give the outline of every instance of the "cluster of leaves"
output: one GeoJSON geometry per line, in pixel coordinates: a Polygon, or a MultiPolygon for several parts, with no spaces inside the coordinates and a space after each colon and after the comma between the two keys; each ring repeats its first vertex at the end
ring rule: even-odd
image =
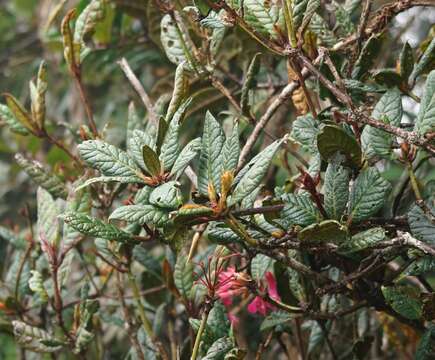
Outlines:
{"type": "Polygon", "coordinates": [[[324,4],[318,0],[270,1],[177,1],[93,0],[79,2],[74,10],[64,10],[65,0],[53,8],[40,36],[43,46],[52,51],[54,57],[40,63],[27,98],[5,93],[0,115],[10,158],[31,178],[37,196],[19,212],[24,221],[17,220],[16,205],[7,207],[4,225],[0,227],[0,252],[6,260],[1,268],[0,313],[2,344],[8,344],[10,334],[23,354],[50,353],[57,358],[89,358],[126,357],[134,359],[242,359],[253,354],[270,358],[279,352],[314,358],[390,358],[412,351],[419,360],[434,357],[435,329],[435,207],[433,171],[435,148],[435,37],[430,33],[420,47],[413,49],[407,41],[397,52],[387,28],[394,15],[416,4],[389,4],[373,10],[369,3],[354,0],[324,4]],[[61,94],[73,99],[74,107],[83,108],[69,125],[54,120],[65,113],[56,106],[61,94]],[[138,72],[144,58],[136,59],[135,47],[144,39],[151,64],[138,80],[128,63],[138,72]],[[61,74],[75,90],[54,88],[55,63],[62,63],[61,74]],[[116,130],[107,129],[117,103],[124,103],[116,130]],[[132,101],[126,111],[131,86],[139,95],[146,113],[132,101]],[[127,79],[113,73],[115,61],[125,55],[120,64],[127,79]],[[393,48],[390,57],[380,53],[381,46],[393,48]],[[104,74],[92,83],[93,74],[101,67],[104,74]],[[394,68],[379,68],[378,63],[395,64],[394,68]],[[134,43],[123,48],[126,38],[134,43]]]}

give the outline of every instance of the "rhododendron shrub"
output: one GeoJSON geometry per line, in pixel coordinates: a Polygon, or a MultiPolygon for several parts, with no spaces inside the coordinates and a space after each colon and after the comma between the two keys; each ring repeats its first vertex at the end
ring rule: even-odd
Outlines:
{"type": "Polygon", "coordinates": [[[7,359],[349,359],[433,359],[435,355],[435,205],[434,201],[435,109],[435,50],[433,1],[305,0],[85,0],[52,2],[11,1],[0,14],[0,62],[5,69],[1,76],[0,213],[0,359],[7,359]]]}

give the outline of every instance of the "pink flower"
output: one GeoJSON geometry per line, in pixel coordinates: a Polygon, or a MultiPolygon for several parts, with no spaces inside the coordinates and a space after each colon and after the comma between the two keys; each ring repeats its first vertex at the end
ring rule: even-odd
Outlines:
{"type": "MultiPolygon", "coordinates": [[[[266,315],[268,309],[274,309],[274,306],[265,300],[261,297],[257,295],[254,299],[248,306],[247,310],[251,313],[258,313],[264,316],[266,315]]],[[[265,276],[267,284],[267,292],[270,298],[276,300],[281,301],[277,291],[277,285],[276,280],[271,272],[266,272],[265,276]]],[[[264,290],[261,287],[260,290],[264,290]]]]}
{"type": "MultiPolygon", "coordinates": [[[[218,289],[217,289],[216,293],[220,298],[223,304],[227,307],[232,304],[233,297],[241,295],[246,295],[248,292],[248,287],[252,280],[244,273],[237,273],[235,267],[228,267],[226,271],[222,271],[219,275],[218,289]]],[[[264,316],[266,315],[267,311],[275,307],[261,296],[257,295],[247,308],[250,313],[258,313],[264,316]]],[[[265,279],[267,284],[266,289],[263,285],[259,285],[260,292],[266,292],[271,299],[280,300],[277,290],[277,285],[276,280],[271,272],[265,272],[265,279]]]]}
{"type": "Polygon", "coordinates": [[[235,267],[230,266],[224,271],[219,274],[219,279],[218,288],[216,292],[225,306],[230,306],[232,303],[232,298],[235,296],[242,295],[247,292],[247,286],[250,280],[245,273],[237,273],[235,267]]]}

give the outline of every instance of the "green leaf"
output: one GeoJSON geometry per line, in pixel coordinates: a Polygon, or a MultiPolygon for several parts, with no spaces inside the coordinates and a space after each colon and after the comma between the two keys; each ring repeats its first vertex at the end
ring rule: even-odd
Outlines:
{"type": "Polygon", "coordinates": [[[266,0],[245,0],[243,3],[246,22],[252,26],[261,33],[265,34],[269,34],[273,36],[275,32],[274,26],[278,19],[278,9],[276,5],[266,0]]]}
{"type": "Polygon", "coordinates": [[[161,185],[156,188],[151,192],[149,200],[150,204],[154,205],[161,208],[174,209],[178,208],[182,204],[182,200],[179,187],[181,185],[175,181],[171,181],[161,185]]]}
{"type": "Polygon", "coordinates": [[[60,239],[59,234],[59,225],[57,216],[59,215],[60,211],[59,207],[50,194],[50,193],[41,187],[39,187],[37,191],[37,209],[38,207],[37,231],[42,250],[50,259],[50,247],[57,248],[60,239]]]}
{"type": "Polygon", "coordinates": [[[174,84],[174,88],[170,102],[168,108],[165,119],[169,124],[176,111],[187,96],[187,92],[189,83],[189,79],[188,74],[185,68],[185,63],[180,63],[176,68],[174,84]]]}
{"type": "MultiPolygon", "coordinates": [[[[191,65],[188,58],[186,56],[186,52],[190,51],[184,47],[189,43],[188,39],[187,34],[179,32],[177,26],[172,19],[171,15],[167,14],[163,16],[160,24],[161,30],[161,34],[160,39],[166,54],[166,55],[171,62],[178,65],[184,62],[191,65]]],[[[174,15],[175,19],[181,18],[178,12],[174,11],[174,15]]]]}
{"type": "Polygon", "coordinates": [[[110,215],[109,220],[124,220],[124,221],[137,223],[142,225],[145,224],[152,224],[156,226],[162,226],[166,224],[169,220],[169,212],[165,210],[152,205],[128,205],[119,207],[110,215]]]}
{"type": "Polygon", "coordinates": [[[16,321],[12,321],[13,330],[17,343],[30,350],[35,352],[44,353],[51,353],[59,351],[62,347],[62,342],[51,335],[47,332],[39,328],[30,326],[23,322],[15,320],[16,321]]]}
{"type": "Polygon", "coordinates": [[[405,270],[404,274],[410,276],[417,276],[435,272],[435,258],[429,255],[418,259],[414,262],[405,270]]]}
{"type": "Polygon", "coordinates": [[[266,272],[271,270],[274,260],[271,258],[265,255],[261,254],[258,254],[252,259],[251,264],[251,273],[254,279],[258,281],[264,278],[264,276],[266,272]]]}
{"type": "Polygon", "coordinates": [[[260,329],[260,331],[264,331],[273,329],[277,326],[283,325],[287,323],[293,319],[294,317],[290,314],[287,312],[278,310],[272,312],[265,318],[261,324],[260,329]]]}
{"type": "MultiPolygon", "coordinates": [[[[363,151],[368,158],[371,158],[375,156],[390,157],[391,155],[391,146],[393,139],[392,135],[382,130],[367,125],[365,126],[361,135],[361,143],[363,151]]],[[[403,112],[402,110],[401,93],[396,89],[387,91],[380,99],[377,103],[371,115],[375,119],[395,126],[399,126],[401,121],[403,112]]]]}
{"type": "Polygon", "coordinates": [[[83,43],[86,35],[94,30],[96,24],[104,18],[104,0],[92,0],[85,8],[80,14],[76,21],[75,25],[74,38],[73,42],[79,44],[83,43]]]}
{"type": "Polygon", "coordinates": [[[235,122],[231,133],[226,139],[222,151],[222,164],[223,172],[228,171],[235,171],[237,166],[240,154],[240,149],[238,128],[238,124],[239,123],[235,122]]]}
{"type": "Polygon", "coordinates": [[[160,151],[160,155],[159,158],[163,166],[165,171],[170,170],[174,164],[176,160],[179,155],[179,133],[180,125],[187,110],[187,109],[191,102],[191,99],[188,99],[181,105],[175,113],[169,125],[164,137],[160,151]]]}
{"type": "Polygon", "coordinates": [[[321,219],[320,213],[313,203],[309,195],[307,194],[288,194],[285,199],[285,205],[281,213],[281,217],[286,227],[294,225],[307,226],[317,222],[321,219]]]}
{"type": "Polygon", "coordinates": [[[145,269],[159,279],[162,279],[162,274],[160,262],[151,254],[152,253],[140,245],[136,245],[133,250],[133,256],[134,260],[138,261],[141,265],[145,267],[145,269]]]}
{"type": "Polygon", "coordinates": [[[92,178],[85,181],[81,184],[76,187],[75,190],[76,191],[80,190],[92,184],[100,182],[105,183],[113,182],[126,183],[124,184],[133,183],[137,183],[138,181],[136,176],[132,177],[114,176],[99,176],[101,177],[92,178]]]}
{"type": "Polygon", "coordinates": [[[330,161],[338,153],[344,155],[348,164],[353,166],[359,168],[362,158],[361,150],[356,139],[341,128],[334,125],[325,125],[320,131],[317,136],[317,147],[322,158],[326,161],[330,161]]]}
{"type": "Polygon", "coordinates": [[[353,33],[355,29],[355,27],[351,19],[350,15],[342,5],[334,1],[333,3],[334,7],[334,12],[336,20],[336,24],[335,26],[339,28],[339,33],[343,35],[343,36],[347,36],[353,33]]]}
{"type": "Polygon", "coordinates": [[[37,131],[36,127],[32,120],[31,116],[19,101],[15,97],[10,94],[5,93],[4,96],[5,96],[7,105],[14,118],[21,123],[21,125],[25,127],[29,132],[35,134],[37,131]]]}
{"type": "Polygon", "coordinates": [[[414,358],[416,360],[429,360],[435,357],[435,324],[430,324],[428,328],[422,336],[418,345],[414,358]]]}
{"type": "Polygon", "coordinates": [[[367,168],[360,173],[355,182],[350,195],[349,213],[349,217],[356,223],[366,219],[375,214],[382,208],[388,193],[392,186],[382,177],[376,168],[367,168]]]}
{"type": "Polygon", "coordinates": [[[234,347],[233,340],[229,337],[224,337],[215,341],[210,347],[207,352],[206,356],[201,359],[203,360],[224,360],[225,355],[234,347]]]}
{"type": "Polygon", "coordinates": [[[174,282],[178,290],[182,296],[186,299],[190,299],[191,297],[193,285],[193,264],[191,261],[187,261],[187,257],[186,254],[180,253],[177,258],[177,261],[175,265],[174,272],[174,282]]]}
{"type": "Polygon", "coordinates": [[[7,105],[0,104],[0,119],[8,125],[11,131],[15,133],[20,135],[24,135],[24,136],[29,134],[29,130],[20,122],[17,120],[7,105]]]}
{"type": "Polygon", "coordinates": [[[374,62],[376,56],[379,52],[381,43],[377,37],[377,35],[372,35],[365,43],[361,51],[352,71],[352,79],[356,79],[359,80],[366,76],[374,62]]]}
{"type": "Polygon", "coordinates": [[[122,242],[126,242],[131,240],[131,235],[124,231],[119,229],[111,224],[107,224],[100,220],[89,216],[84,214],[72,213],[67,213],[62,216],[65,223],[66,223],[74,229],[78,231],[83,234],[98,238],[98,237],[109,240],[113,240],[122,242]]]}
{"type": "Polygon", "coordinates": [[[154,141],[150,135],[140,130],[137,129],[132,131],[131,136],[127,140],[127,152],[136,162],[142,169],[147,170],[146,166],[144,162],[143,153],[143,147],[146,145],[152,149],[154,149],[154,141]]]}
{"type": "Polygon", "coordinates": [[[309,27],[312,32],[316,34],[321,43],[328,47],[331,47],[337,43],[337,39],[333,31],[329,27],[325,20],[319,15],[315,13],[312,17],[310,23],[309,27]]]}
{"type": "MultiPolygon", "coordinates": [[[[82,189],[70,192],[66,202],[65,211],[68,212],[72,212],[78,214],[90,214],[92,203],[91,195],[88,189],[82,189]]],[[[71,270],[71,264],[75,254],[75,252],[72,248],[66,255],[59,269],[58,275],[59,277],[59,284],[64,285],[68,278],[68,276],[71,270]]],[[[80,232],[75,230],[67,224],[64,224],[63,229],[62,246],[63,250],[73,245],[81,236],[80,232]]],[[[81,182],[81,180],[77,180],[77,184],[81,182]]]]}
{"type": "Polygon", "coordinates": [[[412,49],[408,42],[406,41],[404,45],[400,54],[400,72],[401,76],[404,81],[407,81],[412,72],[414,66],[414,62],[413,53],[412,49]]]}
{"type": "MultiPolygon", "coordinates": [[[[301,37],[303,34],[310,23],[312,18],[319,7],[321,2],[319,1],[321,0],[308,0],[307,4],[306,9],[304,12],[302,22],[300,27],[298,31],[301,37]]],[[[298,27],[294,25],[296,29],[298,27]]]]}
{"type": "Polygon", "coordinates": [[[35,293],[37,293],[42,303],[47,303],[48,301],[48,295],[46,290],[44,286],[44,283],[42,275],[37,271],[33,270],[29,271],[32,275],[32,276],[29,280],[29,288],[35,293]]]}
{"type": "Polygon", "coordinates": [[[218,339],[228,335],[230,328],[230,322],[227,315],[227,311],[224,305],[220,302],[215,302],[213,307],[210,312],[207,321],[207,325],[213,334],[214,339],[218,339]]]}
{"type": "Polygon", "coordinates": [[[51,173],[46,169],[38,162],[29,160],[25,158],[20,154],[16,154],[15,158],[20,167],[40,186],[46,190],[55,197],[66,198],[67,194],[67,189],[63,183],[56,175],[51,173]]]}
{"type": "Polygon", "coordinates": [[[237,234],[236,234],[230,229],[226,227],[218,226],[214,226],[210,228],[209,227],[207,234],[210,241],[223,245],[236,243],[241,241],[237,234]]]}
{"type": "Polygon", "coordinates": [[[181,176],[189,164],[192,159],[197,155],[201,148],[201,138],[196,138],[188,143],[183,149],[178,156],[172,168],[170,173],[170,177],[176,180],[181,176]]]}
{"type": "Polygon", "coordinates": [[[309,0],[294,0],[292,3],[292,18],[293,26],[296,30],[297,29],[302,25],[302,22],[307,6],[309,0]]]}
{"type": "Polygon", "coordinates": [[[0,226],[0,240],[10,243],[14,248],[23,250],[26,246],[26,241],[18,235],[13,232],[10,230],[2,226],[0,226]]]}
{"type": "Polygon", "coordinates": [[[207,112],[205,118],[200,157],[199,161],[198,178],[198,189],[200,193],[205,195],[208,194],[208,186],[209,182],[212,183],[216,191],[219,192],[220,188],[220,180],[222,172],[222,151],[225,140],[225,135],[220,125],[210,112],[207,112]]]}
{"type": "Polygon", "coordinates": [[[297,117],[295,121],[293,122],[292,127],[291,137],[301,144],[304,150],[312,153],[316,153],[317,145],[317,136],[320,130],[319,127],[319,123],[313,118],[311,114],[306,115],[297,117]]]}
{"type": "Polygon", "coordinates": [[[127,178],[135,178],[137,182],[142,182],[142,178],[143,176],[133,159],[131,159],[127,153],[111,145],[100,140],[91,140],[81,143],[78,147],[82,159],[86,162],[86,164],[100,171],[104,176],[113,176],[127,178]]]}
{"type": "Polygon", "coordinates": [[[401,75],[397,73],[395,69],[379,69],[381,70],[377,70],[373,73],[373,77],[377,84],[384,85],[388,87],[399,87],[402,83],[403,81],[401,75]]]}
{"type": "Polygon", "coordinates": [[[329,217],[338,221],[345,212],[349,194],[349,189],[350,173],[348,169],[335,162],[329,163],[325,174],[324,187],[324,207],[329,217]]]}
{"type": "MultiPolygon", "coordinates": [[[[430,245],[435,245],[435,224],[431,220],[418,205],[414,205],[408,213],[408,221],[412,234],[418,239],[430,245]]],[[[433,198],[427,202],[428,207],[433,214],[435,211],[435,207],[433,198]]]]}
{"type": "Polygon", "coordinates": [[[345,255],[350,254],[367,249],[375,245],[379,242],[385,239],[385,230],[380,227],[374,227],[376,228],[369,229],[352,236],[350,240],[341,245],[338,252],[345,255]]]}
{"type": "Polygon", "coordinates": [[[382,286],[382,292],[384,296],[387,303],[392,307],[394,311],[408,319],[417,320],[421,318],[422,314],[422,304],[418,297],[418,294],[416,294],[414,289],[410,287],[397,285],[388,287],[386,286],[382,286]]]}
{"type": "Polygon", "coordinates": [[[303,244],[319,244],[330,242],[337,244],[343,243],[347,238],[347,229],[338,222],[334,220],[326,220],[319,223],[310,225],[306,227],[298,233],[298,240],[303,244]]]}
{"type": "Polygon", "coordinates": [[[156,176],[160,174],[161,172],[161,167],[159,159],[156,153],[147,145],[143,145],[142,151],[143,155],[143,161],[147,170],[152,176],[156,176]]]}
{"type": "Polygon", "coordinates": [[[419,61],[415,64],[412,72],[410,76],[410,79],[411,83],[414,83],[417,77],[427,71],[428,69],[435,59],[435,37],[434,37],[424,52],[419,61]]]}
{"type": "Polygon", "coordinates": [[[423,136],[427,133],[434,132],[435,130],[435,69],[429,74],[427,79],[423,96],[421,100],[420,109],[415,123],[414,130],[419,135],[423,136]]]}
{"type": "Polygon", "coordinates": [[[242,114],[249,115],[249,90],[254,86],[256,81],[255,79],[259,71],[260,67],[260,57],[261,53],[256,53],[250,63],[245,76],[245,80],[242,87],[241,102],[240,104],[241,108],[242,114]]]}
{"type": "Polygon", "coordinates": [[[263,178],[266,173],[274,155],[283,141],[283,138],[272,143],[263,150],[242,168],[235,181],[237,184],[228,202],[229,206],[235,205],[257,188],[260,184],[263,178]]]}

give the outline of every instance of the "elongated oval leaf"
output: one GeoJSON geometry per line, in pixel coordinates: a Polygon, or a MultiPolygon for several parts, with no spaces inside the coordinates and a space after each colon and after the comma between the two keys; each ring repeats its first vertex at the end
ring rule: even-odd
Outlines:
{"type": "Polygon", "coordinates": [[[367,168],[360,173],[355,182],[350,195],[349,216],[353,222],[359,222],[366,219],[374,214],[381,209],[386,199],[387,193],[391,190],[391,185],[381,176],[376,168],[367,168]]]}
{"type": "Polygon", "coordinates": [[[258,187],[267,171],[274,155],[283,141],[283,139],[274,142],[267,147],[246,165],[241,171],[244,175],[240,179],[235,188],[228,203],[231,206],[239,202],[258,187]]]}
{"type": "Polygon", "coordinates": [[[324,191],[324,206],[327,213],[332,219],[339,220],[345,211],[349,195],[349,188],[350,174],[348,169],[336,163],[329,163],[325,174],[324,191]]]}
{"type": "Polygon", "coordinates": [[[210,112],[206,112],[201,148],[201,153],[199,161],[198,178],[198,190],[203,194],[208,194],[208,184],[212,183],[218,192],[220,188],[220,179],[222,172],[222,150],[225,140],[225,135],[220,125],[210,112]]]}
{"type": "Polygon", "coordinates": [[[157,226],[162,226],[169,221],[169,215],[168,211],[156,207],[152,205],[129,205],[127,206],[122,206],[118,208],[110,215],[109,220],[124,220],[124,221],[137,223],[142,225],[145,224],[151,224],[157,226]]]}
{"type": "Polygon", "coordinates": [[[415,124],[414,129],[419,135],[423,135],[427,133],[435,131],[435,69],[429,75],[426,81],[426,83],[423,97],[422,98],[419,112],[415,124]]]}
{"type": "Polygon", "coordinates": [[[82,158],[88,165],[100,171],[104,176],[115,176],[136,178],[138,182],[142,182],[141,178],[143,177],[140,170],[132,158],[130,158],[126,152],[100,140],[91,140],[81,143],[78,147],[79,151],[82,158]]]}

